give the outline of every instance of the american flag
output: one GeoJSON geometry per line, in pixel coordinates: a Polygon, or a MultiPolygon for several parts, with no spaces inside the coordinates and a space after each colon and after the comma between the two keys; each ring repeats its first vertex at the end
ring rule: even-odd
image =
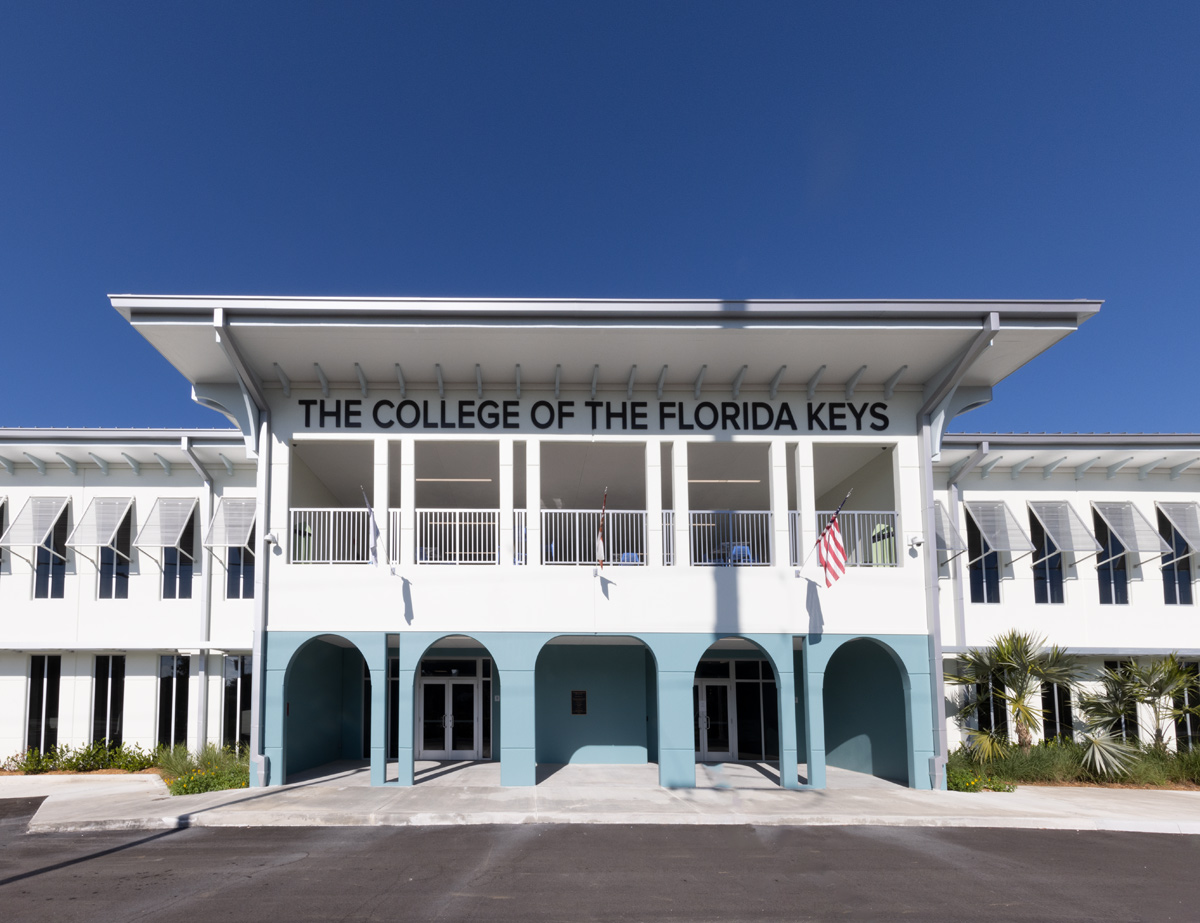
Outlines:
{"type": "Polygon", "coordinates": [[[838,523],[840,505],[818,538],[818,558],[823,569],[827,588],[832,586],[834,582],[844,574],[846,566],[846,556],[838,523]]]}

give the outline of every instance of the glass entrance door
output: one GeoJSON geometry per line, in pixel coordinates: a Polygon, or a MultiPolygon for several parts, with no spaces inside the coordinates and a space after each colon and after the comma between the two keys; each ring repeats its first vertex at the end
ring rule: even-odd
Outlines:
{"type": "Polygon", "coordinates": [[[697,760],[702,762],[732,760],[736,751],[736,721],[731,705],[731,683],[726,680],[697,680],[694,689],[695,736],[697,760]]]}
{"type": "Polygon", "coordinates": [[[417,759],[479,759],[481,751],[479,714],[480,710],[479,686],[475,680],[421,679],[418,700],[419,722],[417,759]]]}

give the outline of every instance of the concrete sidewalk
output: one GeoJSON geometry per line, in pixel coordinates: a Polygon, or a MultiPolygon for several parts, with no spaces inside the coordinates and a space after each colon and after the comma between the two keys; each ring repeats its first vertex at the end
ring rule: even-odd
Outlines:
{"type": "Polygon", "coordinates": [[[918,792],[867,776],[830,768],[826,791],[780,790],[769,767],[737,764],[697,767],[697,788],[669,790],[658,786],[655,765],[541,767],[538,786],[523,788],[501,788],[498,763],[421,763],[412,788],[369,787],[365,765],[337,764],[323,768],[323,773],[285,786],[172,797],[154,775],[0,776],[0,798],[47,796],[28,827],[31,833],[132,829],[173,829],[191,826],[379,826],[495,824],[621,824],[867,825],[1031,828],[1200,834],[1200,792],[1024,786],[1013,793],[918,792]]]}

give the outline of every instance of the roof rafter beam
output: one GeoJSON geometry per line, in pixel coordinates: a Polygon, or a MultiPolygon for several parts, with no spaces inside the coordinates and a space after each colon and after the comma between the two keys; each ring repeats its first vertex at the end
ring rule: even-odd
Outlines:
{"type": "Polygon", "coordinates": [[[846,383],[845,388],[845,394],[847,402],[852,399],[856,388],[860,380],[867,370],[868,365],[862,365],[851,377],[846,383]]]}
{"type": "Polygon", "coordinates": [[[395,370],[400,392],[402,398],[406,396],[406,384],[401,367],[399,363],[395,363],[395,370]]]}
{"type": "Polygon", "coordinates": [[[291,383],[289,378],[278,362],[272,362],[277,376],[281,384],[285,397],[290,397],[291,391],[291,383]]]}
{"type": "Polygon", "coordinates": [[[703,382],[707,368],[707,364],[702,364],[694,381],[694,399],[698,400],[700,396],[703,382]]]}
{"type": "Polygon", "coordinates": [[[321,385],[322,393],[324,397],[328,398],[330,393],[330,387],[328,378],[318,362],[314,362],[313,365],[321,385]]]}
{"type": "Polygon", "coordinates": [[[739,396],[741,387],[748,370],[748,365],[743,365],[735,377],[731,385],[731,392],[732,398],[736,400],[739,396]]]}
{"type": "Polygon", "coordinates": [[[520,364],[515,364],[515,389],[516,397],[520,399],[521,393],[521,368],[520,364]]]}
{"type": "Polygon", "coordinates": [[[661,399],[668,369],[668,365],[664,364],[661,369],[659,377],[658,377],[656,390],[658,399],[661,399]]]}
{"type": "Polygon", "coordinates": [[[1018,480],[1023,471],[1033,460],[1033,455],[1012,466],[1011,473],[1012,480],[1018,480]]]}
{"type": "Polygon", "coordinates": [[[234,474],[234,464],[222,453],[218,453],[218,458],[221,460],[225,467],[228,475],[231,476],[234,474]]]}
{"type": "Polygon", "coordinates": [[[481,367],[479,363],[475,363],[475,370],[477,389],[477,397],[481,399],[483,396],[483,383],[481,367]]]}
{"type": "Polygon", "coordinates": [[[56,454],[66,465],[72,475],[78,475],[78,463],[73,459],[61,452],[56,452],[56,454]]]}
{"type": "Polygon", "coordinates": [[[595,364],[593,370],[591,382],[591,398],[594,399],[596,395],[598,383],[598,376],[600,367],[599,364],[595,364]]]}
{"type": "Polygon", "coordinates": [[[121,452],[122,457],[125,459],[136,476],[140,476],[141,470],[141,464],[127,453],[121,452]]]}
{"type": "Polygon", "coordinates": [[[554,396],[556,400],[560,397],[561,381],[562,368],[561,364],[556,364],[555,368],[554,385],[554,396]]]}
{"type": "Polygon", "coordinates": [[[354,366],[358,380],[360,385],[361,393],[364,398],[368,396],[368,385],[366,376],[359,362],[355,362],[354,366]]]}
{"type": "Polygon", "coordinates": [[[769,386],[769,400],[775,400],[779,387],[788,366],[783,364],[772,379],[769,386]]]}
{"type": "Polygon", "coordinates": [[[988,313],[984,319],[980,330],[968,345],[959,358],[929,394],[918,413],[918,420],[935,412],[939,405],[954,392],[967,372],[981,353],[990,346],[1000,328],[999,313],[994,311],[988,313]]]}
{"type": "Polygon", "coordinates": [[[947,484],[948,488],[953,486],[982,461],[989,453],[989,444],[986,440],[981,442],[974,452],[951,469],[947,484]]]}
{"type": "Polygon", "coordinates": [[[1146,480],[1151,472],[1168,459],[1164,456],[1143,465],[1138,468],[1138,480],[1146,480]]]}
{"type": "MultiPolygon", "coordinates": [[[[204,467],[195,453],[188,436],[181,437],[180,447],[186,457],[203,482],[210,488],[213,486],[213,481],[211,476],[204,467]]],[[[223,455],[219,456],[224,459],[223,455]]]]}
{"type": "Polygon", "coordinates": [[[827,365],[821,365],[810,378],[807,384],[807,400],[812,401],[822,376],[826,370],[827,365]]]}
{"type": "Polygon", "coordinates": [[[1135,459],[1131,456],[1130,456],[1107,467],[1106,475],[1109,480],[1113,479],[1120,471],[1135,459]]]}
{"type": "Polygon", "coordinates": [[[108,476],[109,474],[109,462],[103,458],[99,457],[96,453],[89,451],[88,454],[91,459],[97,464],[103,475],[108,476]]]}
{"type": "Polygon", "coordinates": [[[23,452],[23,453],[37,469],[41,475],[46,476],[46,462],[28,452],[23,452]]]}
{"type": "Polygon", "coordinates": [[[1190,467],[1200,461],[1200,457],[1195,457],[1175,466],[1170,469],[1170,480],[1176,480],[1190,467]]]}
{"type": "Polygon", "coordinates": [[[1043,479],[1049,479],[1058,468],[1067,460],[1067,456],[1063,456],[1042,467],[1042,475],[1043,479]]]}
{"type": "Polygon", "coordinates": [[[155,451],[154,456],[168,477],[171,473],[171,466],[169,461],[159,453],[155,451]]]}
{"type": "Polygon", "coordinates": [[[213,321],[217,343],[225,355],[241,386],[260,412],[267,412],[269,408],[260,380],[243,356],[229,327],[225,309],[216,307],[213,312],[213,321]]]}
{"type": "Polygon", "coordinates": [[[1095,457],[1075,466],[1075,480],[1077,481],[1082,480],[1087,471],[1100,461],[1100,456],[1095,457]]]}
{"type": "Polygon", "coordinates": [[[981,479],[987,479],[995,467],[1003,460],[1004,456],[999,454],[997,457],[984,464],[981,469],[981,479]]]}
{"type": "Polygon", "coordinates": [[[442,368],[440,363],[435,363],[435,375],[440,399],[445,397],[445,388],[442,368]]]}
{"type": "Polygon", "coordinates": [[[10,474],[15,474],[15,465],[13,461],[3,456],[0,456],[0,466],[3,466],[6,471],[10,474]]]}
{"type": "Polygon", "coordinates": [[[635,364],[631,366],[627,384],[627,397],[632,398],[636,375],[637,365],[635,364]]]}

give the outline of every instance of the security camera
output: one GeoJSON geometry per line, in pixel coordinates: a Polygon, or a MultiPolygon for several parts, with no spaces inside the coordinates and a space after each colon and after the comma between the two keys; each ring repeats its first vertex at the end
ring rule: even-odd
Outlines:
{"type": "Polygon", "coordinates": [[[912,536],[909,540],[909,546],[914,548],[918,548],[924,545],[924,541],[923,537],[919,536],[912,536]]]}
{"type": "Polygon", "coordinates": [[[269,545],[277,545],[279,542],[277,535],[274,533],[269,533],[264,537],[264,541],[269,545]]]}

